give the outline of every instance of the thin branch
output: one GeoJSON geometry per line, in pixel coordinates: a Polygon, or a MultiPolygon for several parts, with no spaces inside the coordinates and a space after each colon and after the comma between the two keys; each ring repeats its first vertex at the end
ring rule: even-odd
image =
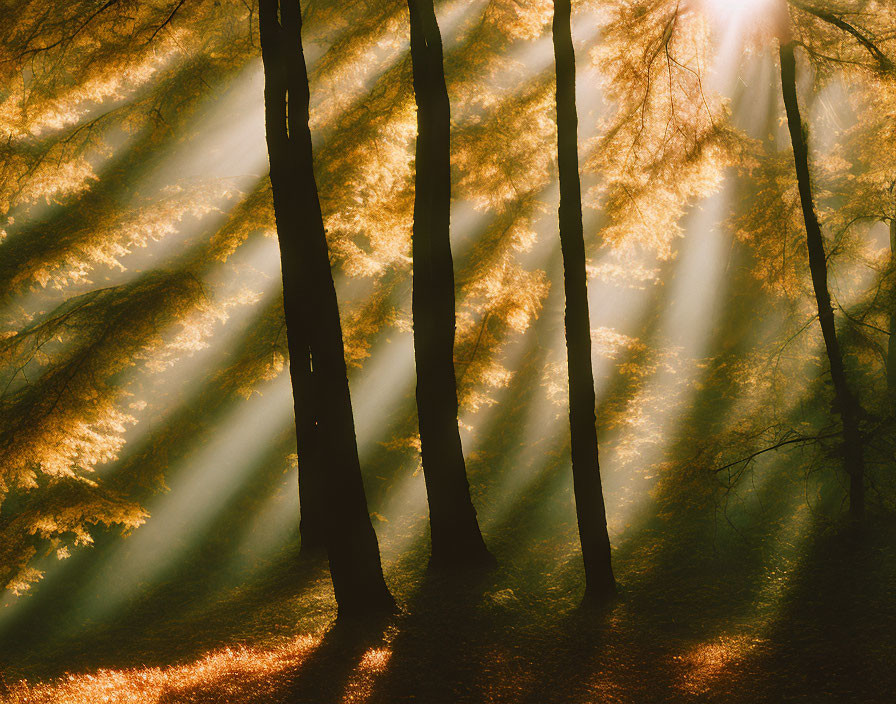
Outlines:
{"type": "Polygon", "coordinates": [[[146,43],[148,44],[152,42],[154,38],[158,35],[160,31],[166,27],[172,20],[180,8],[184,5],[186,0],[180,0],[163,23],[155,30],[146,43]]]}
{"type": "Polygon", "coordinates": [[[748,456],[713,470],[714,473],[719,473],[726,470],[741,464],[750,462],[756,458],[764,454],[775,450],[785,446],[796,444],[807,444],[833,438],[842,435],[842,431],[832,432],[832,433],[814,436],[800,436],[781,441],[771,446],[755,452],[748,456]]]}
{"type": "Polygon", "coordinates": [[[470,366],[475,359],[477,353],[491,313],[489,310],[485,315],[472,351],[468,360],[460,363],[465,365],[457,381],[457,384],[460,385],[470,366]]]}
{"type": "Polygon", "coordinates": [[[788,0],[791,4],[799,9],[841,29],[855,38],[872,56],[878,63],[881,71],[888,72],[894,69],[894,62],[882,52],[867,36],[835,14],[817,8],[798,0],[788,0]]]}
{"type": "Polygon", "coordinates": [[[27,49],[17,58],[22,58],[28,54],[35,55],[42,52],[48,51],[60,45],[71,41],[91,22],[104,11],[116,4],[120,0],[106,0],[108,1],[80,24],[71,35],[62,38],[48,45],[31,49],[27,49]]]}

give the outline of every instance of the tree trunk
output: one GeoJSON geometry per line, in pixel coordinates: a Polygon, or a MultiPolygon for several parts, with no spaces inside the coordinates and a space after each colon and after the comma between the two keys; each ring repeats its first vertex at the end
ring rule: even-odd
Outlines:
{"type": "MultiPolygon", "coordinates": [[[[297,441],[301,552],[305,555],[316,555],[325,550],[325,518],[323,500],[323,458],[314,410],[310,401],[313,397],[313,391],[310,349],[302,326],[297,323],[292,326],[294,334],[287,330],[287,341],[289,352],[289,366],[293,393],[297,441]]],[[[302,316],[299,304],[302,293],[292,280],[288,283],[291,292],[287,295],[287,276],[283,275],[284,307],[286,320],[300,321],[302,316]]],[[[281,223],[278,218],[278,232],[281,223]]]]}
{"type": "MultiPolygon", "coordinates": [[[[265,108],[268,146],[272,153],[270,175],[274,186],[275,214],[282,252],[282,273],[290,375],[294,401],[298,459],[301,549],[304,554],[325,548],[325,532],[323,507],[322,456],[315,412],[310,401],[313,397],[310,348],[302,311],[302,300],[311,294],[307,281],[287,257],[295,250],[294,238],[286,239],[287,233],[297,233],[299,228],[298,213],[292,200],[284,197],[284,185],[296,180],[287,158],[289,140],[286,118],[287,83],[284,50],[280,43],[282,31],[278,23],[270,32],[263,29],[265,56],[265,108]]],[[[261,15],[261,21],[268,21],[268,15],[261,15]]]]}
{"type": "Polygon", "coordinates": [[[580,182],[577,149],[577,120],[575,90],[575,58],[571,32],[571,0],[554,0],[553,35],[556,69],[556,87],[559,183],[560,188],[559,225],[563,261],[566,303],[565,322],[568,358],[569,406],[572,466],[577,515],[586,579],[585,601],[601,601],[615,593],[615,582],[612,570],[610,545],[600,473],[596,429],[594,381],[591,358],[591,344],[580,182]]]}
{"type": "MultiPolygon", "coordinates": [[[[887,387],[891,408],[896,409],[896,338],[896,307],[891,302],[891,310],[889,322],[889,334],[887,354],[887,387]]],[[[896,272],[896,214],[889,222],[890,233],[891,265],[891,272],[896,272]]]]}
{"type": "Polygon", "coordinates": [[[358,455],[337,299],[329,261],[328,249],[314,173],[309,118],[309,88],[301,40],[301,14],[299,0],[282,0],[272,0],[259,0],[259,21],[265,77],[265,114],[271,179],[280,248],[288,345],[292,356],[291,369],[294,393],[309,395],[296,398],[298,438],[302,439],[308,432],[306,413],[313,413],[316,421],[312,456],[316,453],[321,463],[320,505],[324,516],[325,541],[333,585],[340,616],[366,614],[394,610],[394,602],[384,581],[376,536],[370,521],[358,455]]]}
{"type": "Polygon", "coordinates": [[[864,514],[864,464],[862,442],[859,427],[859,407],[847,381],[841,349],[837,337],[835,319],[828,287],[828,273],[822,233],[814,205],[809,168],[807,135],[800,114],[797,92],[794,42],[782,40],[780,48],[781,75],[784,101],[793,151],[799,191],[807,237],[808,258],[817,305],[818,315],[830,367],[835,394],[835,403],[843,424],[845,469],[850,479],[850,513],[856,519],[864,514]]]}
{"type": "Polygon", "coordinates": [[[412,306],[417,385],[416,392],[423,467],[429,505],[432,548],[430,565],[435,568],[486,565],[494,562],[483,541],[470,494],[458,425],[458,404],[454,357],[455,329],[455,287],[450,238],[450,107],[443,66],[442,44],[432,0],[408,0],[413,79],[417,109],[418,133],[416,152],[415,198],[413,236],[413,285],[412,306]]]}

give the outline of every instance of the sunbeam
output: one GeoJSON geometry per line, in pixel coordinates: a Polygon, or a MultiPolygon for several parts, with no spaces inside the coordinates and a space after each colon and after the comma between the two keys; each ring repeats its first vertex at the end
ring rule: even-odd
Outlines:
{"type": "Polygon", "coordinates": [[[24,0],[0,22],[0,580],[0,701],[12,704],[199,703],[589,702],[788,701],[883,702],[896,685],[892,660],[896,419],[896,132],[896,7],[778,0],[329,1],[155,0],[144,3],[24,0]]]}

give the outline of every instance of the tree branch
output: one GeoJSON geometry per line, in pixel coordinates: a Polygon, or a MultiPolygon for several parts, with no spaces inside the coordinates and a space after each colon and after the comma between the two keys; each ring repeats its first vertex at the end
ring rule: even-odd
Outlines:
{"type": "Polygon", "coordinates": [[[878,63],[880,70],[884,72],[894,71],[894,62],[888,57],[864,34],[856,28],[835,14],[815,7],[799,0],[789,0],[790,4],[797,8],[822,20],[846,32],[855,38],[872,56],[878,63]]]}
{"type": "Polygon", "coordinates": [[[166,27],[172,20],[180,8],[184,5],[186,0],[180,0],[177,4],[173,9],[164,22],[155,30],[146,43],[148,44],[152,42],[154,38],[158,35],[160,31],[166,27]]]}
{"type": "Polygon", "coordinates": [[[785,446],[802,443],[807,444],[833,438],[842,435],[842,430],[835,432],[814,436],[799,436],[781,441],[771,446],[755,452],[748,456],[713,470],[714,473],[719,473],[743,463],[747,463],[764,454],[775,450],[785,446]]]}

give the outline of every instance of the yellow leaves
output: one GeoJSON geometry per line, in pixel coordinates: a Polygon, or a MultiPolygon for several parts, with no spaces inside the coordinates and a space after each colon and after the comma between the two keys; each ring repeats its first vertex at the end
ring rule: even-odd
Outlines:
{"type": "Polygon", "coordinates": [[[68,162],[52,164],[42,164],[27,182],[20,195],[20,202],[25,203],[33,203],[39,200],[43,200],[47,202],[55,201],[59,195],[74,196],[88,189],[92,183],[99,180],[91,164],[86,159],[80,158],[68,162]]]}
{"type": "Polygon", "coordinates": [[[378,277],[392,267],[409,263],[413,202],[411,146],[416,134],[416,116],[411,105],[403,101],[386,124],[376,130],[367,141],[353,142],[350,152],[339,157],[347,160],[340,171],[327,173],[321,180],[321,196],[331,255],[341,262],[349,276],[378,277]]]}
{"type": "Polygon", "coordinates": [[[257,380],[250,386],[245,386],[240,389],[241,396],[248,398],[255,389],[255,386],[259,383],[272,380],[278,377],[282,373],[286,366],[286,358],[284,354],[280,352],[274,352],[270,357],[270,361],[264,366],[258,376],[257,380]]]}
{"type": "Polygon", "coordinates": [[[0,147],[0,157],[4,166],[0,170],[0,220],[7,227],[14,225],[14,217],[5,214],[14,206],[26,206],[42,201],[48,203],[60,203],[67,198],[82,194],[99,179],[85,151],[92,148],[99,152],[103,147],[86,136],[73,144],[52,146],[43,152],[33,153],[31,149],[18,149],[8,144],[0,147]]]}
{"type": "Polygon", "coordinates": [[[632,338],[610,328],[604,327],[600,327],[591,329],[592,352],[610,359],[616,359],[623,350],[634,350],[643,351],[647,348],[643,343],[636,339],[632,338]]]}
{"type": "MultiPolygon", "coordinates": [[[[159,188],[158,156],[204,127],[189,124],[202,91],[217,91],[223,79],[258,52],[246,36],[250,7],[239,2],[202,0],[185,4],[173,22],[153,38],[154,32],[171,12],[170,2],[112,3],[79,31],[87,2],[49,4],[37,13],[29,2],[0,31],[4,39],[0,48],[0,220],[5,241],[0,272],[7,301],[22,302],[24,326],[0,342],[4,391],[0,399],[0,500],[16,503],[15,520],[4,522],[0,553],[0,583],[20,593],[41,575],[29,563],[47,542],[61,559],[75,546],[91,544],[91,525],[137,527],[146,516],[128,489],[146,479],[96,471],[120,456],[126,437],[147,403],[131,399],[128,389],[139,373],[164,370],[177,359],[207,345],[208,336],[234,306],[255,304],[259,296],[245,289],[226,300],[210,302],[199,282],[208,252],[189,252],[177,263],[179,274],[135,272],[129,284],[76,295],[47,316],[29,314],[60,299],[33,288],[69,289],[72,284],[86,285],[97,266],[124,269],[131,255],[181,231],[185,219],[201,220],[233,196],[232,181],[205,179],[159,188]]],[[[271,224],[269,192],[264,191],[218,242],[222,260],[233,251],[254,223],[271,224]]]]}
{"type": "Polygon", "coordinates": [[[522,3],[511,0],[502,0],[495,2],[491,2],[486,12],[487,19],[500,28],[504,34],[511,39],[534,39],[542,35],[550,24],[553,14],[553,6],[551,0],[532,0],[522,3]]]}
{"type": "Polygon", "coordinates": [[[396,437],[391,440],[379,443],[384,448],[392,450],[412,450],[418,453],[421,451],[422,446],[419,433],[415,433],[412,435],[400,437],[396,437]]]}
{"type": "Polygon", "coordinates": [[[613,261],[608,259],[597,264],[588,264],[587,269],[589,279],[595,279],[605,283],[610,283],[616,286],[624,286],[632,288],[643,289],[647,283],[657,283],[659,271],[657,267],[649,269],[633,259],[630,249],[628,253],[617,249],[611,253],[617,261],[613,261]]]}
{"type": "Polygon", "coordinates": [[[553,362],[546,364],[542,373],[542,385],[545,389],[547,399],[554,405],[558,407],[568,407],[568,367],[566,359],[560,362],[553,362]]]}
{"type": "Polygon", "coordinates": [[[498,231],[498,238],[488,253],[490,259],[495,258],[491,266],[481,266],[475,269],[473,277],[464,283],[457,321],[456,359],[459,372],[460,401],[463,407],[473,411],[494,403],[484,389],[501,388],[509,384],[512,374],[497,360],[497,355],[504,343],[506,335],[511,332],[519,334],[525,332],[541,310],[543,299],[547,296],[549,284],[544,273],[527,271],[520,266],[513,255],[513,240],[510,227],[498,231]]]}
{"type": "Polygon", "coordinates": [[[378,286],[361,307],[347,310],[343,305],[342,324],[346,363],[351,367],[361,367],[364,360],[370,356],[370,347],[376,333],[397,323],[398,314],[389,297],[389,289],[384,286],[378,286]]]}
{"type": "MultiPolygon", "coordinates": [[[[34,539],[66,542],[59,547],[91,544],[88,526],[99,523],[134,528],[145,520],[145,514],[137,504],[109,493],[108,478],[100,481],[94,470],[118,458],[128,430],[137,420],[129,411],[139,411],[144,405],[139,401],[131,403],[127,411],[126,371],[141,360],[148,371],[161,359],[168,363],[188,346],[181,337],[165,333],[177,320],[190,320],[190,312],[202,298],[202,288],[191,275],[157,275],[129,286],[96,291],[74,299],[7,342],[4,351],[12,365],[20,364],[50,340],[61,340],[46,360],[49,365],[32,379],[28,377],[0,400],[4,432],[0,438],[0,480],[5,489],[24,495],[34,492],[40,497],[2,536],[16,565],[0,564],[0,580],[12,579],[20,589],[22,581],[7,570],[20,570],[27,565],[27,548],[34,539]]],[[[204,311],[207,318],[221,315],[209,305],[204,311]]],[[[228,305],[253,297],[238,293],[228,305]]]]}
{"type": "Polygon", "coordinates": [[[737,238],[750,246],[756,260],[751,269],[752,275],[761,282],[765,289],[793,301],[811,302],[811,294],[805,246],[805,233],[795,175],[792,164],[792,156],[788,151],[772,155],[767,155],[752,172],[749,186],[751,191],[739,204],[731,226],[737,238]]]}
{"type": "Polygon", "coordinates": [[[37,102],[38,96],[21,85],[0,104],[0,132],[21,139],[27,137],[44,137],[47,132],[57,131],[78,123],[84,119],[102,102],[123,100],[131,93],[150,80],[159,69],[170,60],[171,53],[145,56],[137,63],[125,62],[116,71],[90,76],[67,91],[55,95],[51,98],[37,102]]]}
{"type": "Polygon", "coordinates": [[[236,207],[232,209],[225,224],[216,231],[211,241],[212,250],[209,256],[218,261],[226,261],[249,237],[254,231],[261,231],[276,236],[276,227],[272,193],[269,179],[265,176],[259,180],[254,189],[244,196],[236,207]]]}
{"type": "Polygon", "coordinates": [[[597,174],[602,182],[587,194],[587,205],[599,209],[610,223],[599,233],[603,242],[614,247],[640,246],[655,252],[660,259],[671,258],[673,240],[682,234],[679,222],[687,206],[715,192],[720,187],[725,168],[735,163],[741,139],[727,124],[728,108],[720,96],[711,94],[701,78],[709,65],[710,42],[707,25],[697,13],[680,12],[677,3],[660,2],[651,4],[617,5],[615,13],[608,15],[604,41],[593,52],[594,65],[605,76],[603,85],[609,101],[615,105],[615,114],[603,121],[584,168],[597,174]]]}
{"type": "Polygon", "coordinates": [[[524,200],[550,183],[552,163],[554,159],[556,126],[553,117],[553,93],[550,82],[539,80],[536,85],[503,102],[484,120],[461,131],[454,137],[452,161],[462,172],[457,184],[457,189],[479,209],[494,209],[500,212],[510,208],[520,200],[524,200]]]}
{"type": "Polygon", "coordinates": [[[124,441],[123,436],[127,426],[135,422],[133,417],[117,409],[114,404],[107,402],[94,407],[90,420],[72,422],[60,436],[54,433],[26,440],[13,456],[6,459],[15,464],[17,455],[21,464],[34,461],[42,474],[58,479],[69,478],[94,486],[96,482],[84,475],[93,471],[96,466],[116,459],[124,441]]]}
{"type": "Polygon", "coordinates": [[[27,591],[33,583],[38,581],[43,577],[43,573],[34,568],[27,567],[21,570],[10,580],[6,583],[6,589],[15,595],[18,596],[27,591]]]}

